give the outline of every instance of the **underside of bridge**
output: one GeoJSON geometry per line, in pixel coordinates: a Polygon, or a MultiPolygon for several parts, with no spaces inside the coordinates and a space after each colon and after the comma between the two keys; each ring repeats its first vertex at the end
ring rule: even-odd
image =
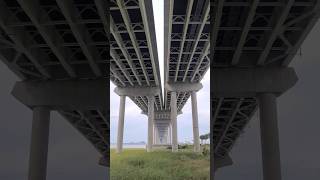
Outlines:
{"type": "MultiPolygon", "coordinates": [[[[263,180],[281,180],[280,156],[277,121],[277,97],[284,93],[294,85],[298,79],[293,68],[288,67],[290,62],[298,51],[302,43],[318,19],[320,11],[319,6],[320,2],[316,0],[214,0],[211,4],[211,30],[210,34],[211,50],[211,109],[211,158],[218,159],[227,157],[239,136],[254,114],[259,108],[263,167],[263,180]]],[[[214,177],[215,164],[211,164],[212,180],[214,177]]]]}
{"type": "Polygon", "coordinates": [[[182,113],[182,109],[189,98],[191,97],[192,105],[192,113],[194,148],[194,152],[200,152],[200,144],[198,123],[197,100],[196,92],[202,88],[201,80],[209,68],[209,29],[210,31],[209,15],[210,9],[209,0],[187,1],[164,1],[164,25],[165,29],[164,40],[164,98],[162,94],[158,55],[156,43],[155,28],[151,0],[112,0],[110,9],[111,13],[110,24],[110,53],[112,58],[110,66],[111,80],[116,86],[115,92],[120,96],[120,103],[118,129],[117,152],[122,152],[122,144],[123,144],[125,104],[126,97],[129,97],[142,111],[142,113],[148,115],[148,136],[147,151],[152,151],[152,148],[159,145],[171,145],[173,153],[178,151],[177,120],[177,115],[182,113]]]}
{"type": "Polygon", "coordinates": [[[29,180],[45,180],[46,174],[49,131],[50,111],[56,110],[82,134],[101,154],[100,164],[107,166],[109,161],[109,114],[106,108],[109,101],[108,90],[108,47],[107,31],[109,27],[107,1],[101,0],[84,1],[80,0],[0,0],[0,59],[22,80],[14,86],[12,94],[21,102],[33,110],[33,121],[32,130],[29,173],[29,180]]]}
{"type": "Polygon", "coordinates": [[[294,69],[288,66],[319,17],[320,2],[316,0],[213,0],[172,0],[164,2],[164,92],[162,92],[152,4],[150,0],[53,0],[0,0],[0,59],[22,80],[15,84],[12,93],[19,101],[33,110],[33,118],[29,176],[29,180],[44,180],[46,175],[50,111],[56,110],[79,131],[102,155],[100,164],[109,165],[109,113],[106,108],[109,101],[108,77],[117,86],[115,91],[120,97],[117,151],[121,153],[123,141],[126,97],[130,98],[148,117],[148,138],[147,151],[151,151],[155,145],[171,145],[173,153],[178,151],[177,118],[189,98],[191,97],[194,147],[195,152],[200,152],[197,104],[197,93],[202,87],[201,81],[210,66],[211,72],[211,142],[212,174],[218,167],[232,164],[229,154],[236,141],[256,111],[260,110],[262,152],[264,180],[281,180],[281,175],[277,120],[277,97],[284,93],[296,83],[297,79],[294,69]],[[107,69],[110,63],[110,75],[107,69]]]}
{"type": "MultiPolygon", "coordinates": [[[[164,1],[164,91],[164,99],[162,99],[162,91],[159,70],[159,66],[152,8],[152,1],[144,0],[112,0],[110,10],[111,10],[110,31],[111,35],[110,42],[110,53],[112,58],[110,68],[111,81],[117,86],[115,91],[120,97],[120,102],[118,126],[117,146],[116,151],[121,154],[123,147],[125,101],[128,96],[142,111],[142,113],[148,115],[148,133],[147,152],[152,151],[153,147],[160,145],[171,145],[173,153],[178,151],[178,138],[177,115],[182,113],[182,109],[191,96],[192,112],[194,151],[200,153],[200,147],[197,106],[197,98],[196,94],[202,87],[201,81],[210,66],[209,56],[210,40],[210,0],[192,0],[186,1],[180,0],[164,1]]],[[[219,167],[228,165],[233,161],[228,157],[217,158],[215,166],[219,167]]]]}

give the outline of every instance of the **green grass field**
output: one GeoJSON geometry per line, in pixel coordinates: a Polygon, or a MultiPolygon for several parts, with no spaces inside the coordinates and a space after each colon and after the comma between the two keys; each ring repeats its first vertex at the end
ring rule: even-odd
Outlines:
{"type": "Polygon", "coordinates": [[[110,174],[111,180],[209,180],[210,158],[211,157],[198,154],[185,150],[177,153],[173,153],[168,150],[159,150],[152,152],[148,153],[143,149],[125,149],[123,153],[119,154],[115,153],[115,151],[111,149],[111,161],[110,174]]]}

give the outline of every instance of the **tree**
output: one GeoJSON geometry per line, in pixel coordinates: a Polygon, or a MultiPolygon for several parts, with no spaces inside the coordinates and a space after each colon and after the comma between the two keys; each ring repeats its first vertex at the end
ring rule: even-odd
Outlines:
{"type": "Polygon", "coordinates": [[[205,139],[205,135],[200,135],[201,144],[203,144],[203,142],[206,138],[205,139]]]}
{"type": "Polygon", "coordinates": [[[202,145],[204,140],[206,144],[206,139],[207,141],[210,137],[210,133],[207,134],[201,135],[200,136],[201,143],[202,145]]]}

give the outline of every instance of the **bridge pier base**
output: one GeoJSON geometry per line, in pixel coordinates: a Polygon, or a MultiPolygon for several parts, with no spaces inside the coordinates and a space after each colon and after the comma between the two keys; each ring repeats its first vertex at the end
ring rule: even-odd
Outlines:
{"type": "Polygon", "coordinates": [[[31,146],[30,151],[29,170],[29,174],[28,179],[31,180],[45,180],[46,178],[47,166],[48,144],[49,140],[50,118],[50,109],[46,107],[35,107],[33,110],[33,121],[32,125],[31,146]]]}
{"type": "Polygon", "coordinates": [[[258,96],[260,109],[260,120],[261,142],[262,149],[263,171],[263,180],[281,180],[281,168],[280,155],[279,140],[277,120],[277,108],[276,95],[272,93],[263,93],[258,96]]]}
{"type": "Polygon", "coordinates": [[[118,126],[117,147],[116,151],[117,153],[121,153],[123,149],[123,141],[124,125],[125,108],[125,104],[126,96],[122,96],[124,95],[120,96],[120,102],[119,115],[118,126]]]}
{"type": "Polygon", "coordinates": [[[148,137],[147,148],[147,152],[148,152],[152,151],[152,147],[154,140],[154,104],[155,100],[154,96],[148,96],[148,137]]]}
{"type": "Polygon", "coordinates": [[[178,150],[178,145],[177,128],[177,100],[176,93],[177,92],[173,91],[171,93],[171,106],[170,104],[171,110],[171,116],[172,132],[172,152],[177,152],[178,150]]]}
{"type": "Polygon", "coordinates": [[[193,131],[194,147],[194,152],[200,152],[200,145],[199,134],[198,119],[197,102],[197,98],[196,93],[194,90],[191,94],[192,113],[193,125],[193,131]]]}

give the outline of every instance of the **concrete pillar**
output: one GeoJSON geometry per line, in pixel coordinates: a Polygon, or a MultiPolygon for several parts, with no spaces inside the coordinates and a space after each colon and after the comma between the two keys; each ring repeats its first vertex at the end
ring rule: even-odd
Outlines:
{"type": "Polygon", "coordinates": [[[194,152],[200,152],[200,139],[199,134],[198,119],[197,102],[197,98],[196,93],[194,90],[191,94],[192,113],[193,125],[193,131],[194,147],[194,152]]]}
{"type": "Polygon", "coordinates": [[[156,127],[156,143],[159,144],[160,144],[160,135],[158,129],[156,127]]]}
{"type": "Polygon", "coordinates": [[[158,144],[158,139],[157,141],[158,135],[158,134],[156,126],[154,126],[154,144],[158,144]]]}
{"type": "Polygon", "coordinates": [[[271,93],[265,93],[259,95],[260,119],[261,143],[262,149],[263,171],[263,180],[281,180],[281,166],[280,157],[279,140],[277,120],[277,109],[276,96],[271,93]]]}
{"type": "Polygon", "coordinates": [[[172,144],[172,125],[170,121],[169,128],[169,144],[173,145],[172,144]]]}
{"type": "Polygon", "coordinates": [[[152,150],[153,140],[154,130],[153,132],[154,128],[154,100],[155,102],[154,96],[149,96],[148,99],[148,137],[147,148],[147,152],[153,151],[152,150]]]}
{"type": "Polygon", "coordinates": [[[29,167],[29,174],[28,179],[31,180],[45,180],[46,178],[48,148],[50,123],[50,109],[45,107],[35,107],[33,110],[33,121],[32,125],[31,144],[30,154],[29,167]]]}
{"type": "Polygon", "coordinates": [[[169,123],[168,132],[168,144],[171,144],[171,128],[170,127],[171,125],[169,123]]]}
{"type": "Polygon", "coordinates": [[[118,126],[117,147],[116,151],[117,153],[121,153],[123,149],[123,141],[124,125],[125,108],[125,104],[126,96],[120,96],[120,100],[119,115],[118,126]]]}
{"type": "Polygon", "coordinates": [[[153,125],[153,141],[152,139],[153,143],[154,145],[155,143],[155,134],[154,136],[155,131],[155,127],[153,125]]]}
{"type": "Polygon", "coordinates": [[[171,105],[170,103],[171,111],[171,115],[172,131],[172,150],[173,152],[177,152],[178,150],[178,145],[177,128],[177,97],[176,92],[172,91],[171,94],[171,105]]]}
{"type": "Polygon", "coordinates": [[[167,135],[167,144],[170,144],[170,134],[169,136],[170,130],[170,125],[168,126],[167,135]]]}
{"type": "Polygon", "coordinates": [[[160,140],[159,142],[160,135],[158,129],[156,127],[155,131],[156,129],[156,143],[159,144],[160,140]]]}

